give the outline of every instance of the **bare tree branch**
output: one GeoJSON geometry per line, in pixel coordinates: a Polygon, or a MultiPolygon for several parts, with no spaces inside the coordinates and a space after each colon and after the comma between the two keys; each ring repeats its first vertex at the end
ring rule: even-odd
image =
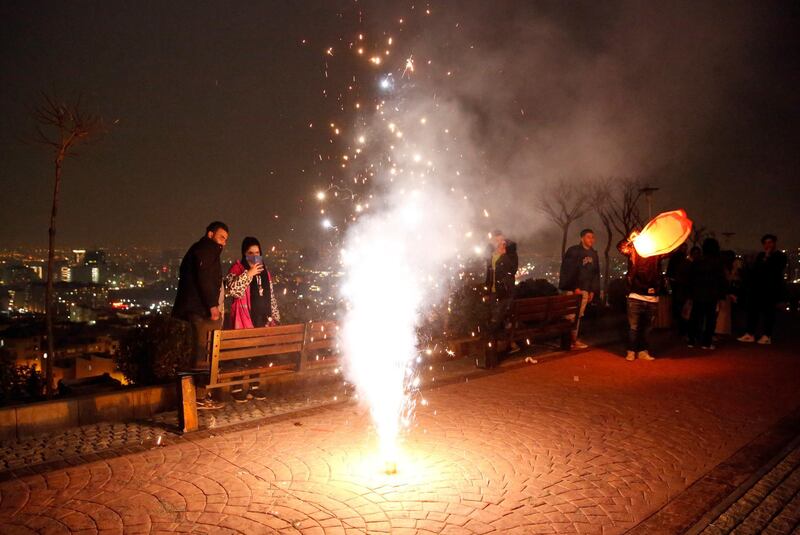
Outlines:
{"type": "Polygon", "coordinates": [[[103,131],[103,122],[99,115],[86,112],[82,106],[82,98],[79,96],[73,105],[54,96],[43,92],[40,104],[30,112],[36,125],[31,142],[49,147],[53,152],[54,160],[54,183],[49,232],[49,244],[45,299],[47,339],[47,352],[45,366],[46,387],[48,396],[54,393],[53,375],[53,362],[56,358],[53,327],[55,310],[53,296],[56,220],[63,164],[66,157],[75,155],[75,147],[103,131]]]}
{"type": "Polygon", "coordinates": [[[562,178],[547,186],[539,200],[537,208],[562,230],[562,237],[561,256],[565,253],[569,229],[572,223],[585,215],[591,208],[586,180],[569,180],[562,178]]]}

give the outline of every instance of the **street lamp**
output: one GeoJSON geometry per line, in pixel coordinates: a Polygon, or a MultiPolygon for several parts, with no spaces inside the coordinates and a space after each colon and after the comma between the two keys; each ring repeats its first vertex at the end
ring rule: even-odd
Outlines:
{"type": "Polygon", "coordinates": [[[660,189],[656,187],[647,186],[639,189],[640,193],[644,194],[647,201],[648,207],[648,219],[652,219],[652,194],[660,189]]]}

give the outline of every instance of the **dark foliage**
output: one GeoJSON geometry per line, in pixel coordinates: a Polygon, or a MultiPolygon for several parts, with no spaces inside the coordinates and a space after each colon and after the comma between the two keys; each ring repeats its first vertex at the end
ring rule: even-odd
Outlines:
{"type": "Polygon", "coordinates": [[[42,398],[44,393],[44,379],[40,370],[33,366],[18,366],[11,358],[7,351],[0,351],[0,404],[24,403],[42,398]]]}
{"type": "Polygon", "coordinates": [[[189,367],[191,359],[191,349],[190,328],[188,323],[163,315],[156,315],[149,318],[139,328],[135,329],[122,341],[117,358],[117,366],[131,383],[139,385],[155,384],[176,378],[178,372],[189,367]]]}

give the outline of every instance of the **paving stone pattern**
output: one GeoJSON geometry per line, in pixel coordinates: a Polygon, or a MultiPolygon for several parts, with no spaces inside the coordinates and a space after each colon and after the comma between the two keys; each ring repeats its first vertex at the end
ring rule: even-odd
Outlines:
{"type": "Polygon", "coordinates": [[[780,535],[800,532],[800,446],[798,446],[759,480],[742,496],[701,532],[702,535],[720,535],[727,534],[748,535],[753,534],[780,535]]]}
{"type": "MultiPolygon", "coordinates": [[[[138,447],[142,449],[156,447],[163,443],[172,441],[178,437],[176,411],[170,411],[158,415],[150,421],[122,423],[101,423],[77,427],[63,431],[40,435],[18,441],[0,442],[0,473],[57,461],[71,461],[79,464],[82,458],[121,448],[138,447]]],[[[222,409],[199,411],[200,426],[205,429],[212,429],[299,411],[349,399],[350,390],[338,382],[300,391],[273,394],[266,400],[251,400],[246,403],[227,402],[222,409]]]]}
{"type": "Polygon", "coordinates": [[[367,409],[355,404],[338,405],[256,427],[180,440],[167,446],[11,480],[0,483],[0,522],[4,533],[218,533],[345,534],[622,533],[655,511],[705,473],[800,404],[795,355],[778,349],[747,346],[711,353],[671,354],[654,362],[632,362],[599,350],[450,385],[423,393],[428,403],[420,407],[413,427],[404,438],[396,476],[382,473],[383,460],[375,456],[376,440],[367,409]]]}

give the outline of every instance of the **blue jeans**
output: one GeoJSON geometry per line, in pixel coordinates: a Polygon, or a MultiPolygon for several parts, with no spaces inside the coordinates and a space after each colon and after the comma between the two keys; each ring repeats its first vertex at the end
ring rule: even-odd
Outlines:
{"type": "Polygon", "coordinates": [[[628,297],[627,302],[627,311],[629,327],[627,350],[636,352],[649,350],[649,345],[648,338],[653,326],[658,304],[628,297]]]}

